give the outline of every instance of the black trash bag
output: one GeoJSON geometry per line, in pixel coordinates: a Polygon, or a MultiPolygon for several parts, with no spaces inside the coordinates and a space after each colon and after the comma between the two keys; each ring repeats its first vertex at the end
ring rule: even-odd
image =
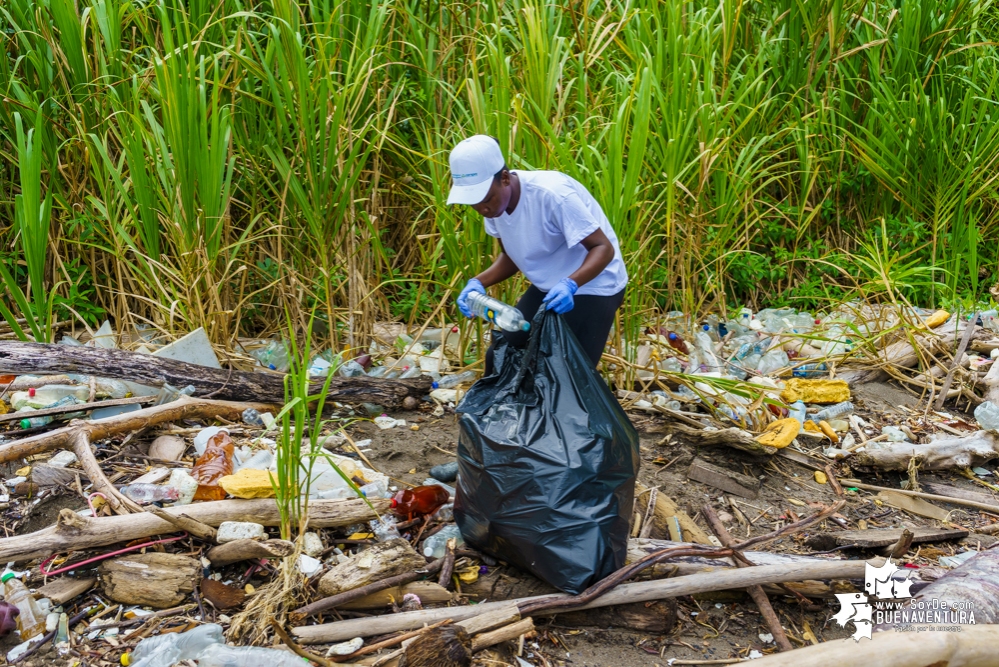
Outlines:
{"type": "Polygon", "coordinates": [[[459,406],[458,482],[454,510],[455,521],[467,543],[502,560],[516,564],[563,591],[576,595],[625,564],[637,472],[640,464],[638,436],[628,418],[562,318],[542,309],[532,322],[532,335],[527,349],[518,349],[501,340],[494,349],[494,374],[473,384],[459,406]]]}

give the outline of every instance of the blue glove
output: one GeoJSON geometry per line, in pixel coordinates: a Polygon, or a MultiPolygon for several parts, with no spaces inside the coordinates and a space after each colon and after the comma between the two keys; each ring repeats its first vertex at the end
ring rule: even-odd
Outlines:
{"type": "Polygon", "coordinates": [[[457,304],[462,314],[469,318],[474,317],[466,298],[471,294],[474,293],[486,294],[486,291],[482,283],[476,278],[471,278],[457,298],[457,304]]]}
{"type": "Polygon", "coordinates": [[[574,305],[573,295],[578,291],[578,286],[576,282],[569,278],[564,278],[552,289],[548,293],[542,302],[547,304],[547,309],[559,314],[563,314],[573,309],[574,305]]]}

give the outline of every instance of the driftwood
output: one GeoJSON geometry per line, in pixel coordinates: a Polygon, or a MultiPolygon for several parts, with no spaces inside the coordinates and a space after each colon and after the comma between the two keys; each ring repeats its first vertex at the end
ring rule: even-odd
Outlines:
{"type": "Polygon", "coordinates": [[[143,554],[131,554],[103,562],[98,568],[104,593],[111,599],[124,604],[151,606],[157,608],[168,608],[178,605],[192,592],[200,580],[202,566],[196,559],[178,554],[152,552],[143,554]]]}
{"type": "Polygon", "coordinates": [[[841,483],[849,486],[871,491],[888,492],[958,505],[971,507],[996,514],[999,514],[999,504],[983,503],[958,497],[947,496],[899,489],[892,489],[885,487],[863,483],[858,480],[850,479],[841,479],[841,483]]]}
{"type": "MultiPolygon", "coordinates": [[[[805,542],[808,547],[817,550],[830,550],[838,546],[852,545],[858,548],[878,548],[891,546],[898,543],[906,529],[870,529],[866,530],[842,531],[824,533],[816,533],[808,537],[805,542]]],[[[970,531],[963,529],[911,528],[912,538],[910,544],[930,543],[954,540],[959,540],[968,536],[970,531]]]]}
{"type": "MultiPolygon", "coordinates": [[[[279,374],[219,369],[121,350],[18,342],[0,343],[0,370],[16,374],[39,373],[72,373],[120,379],[155,386],[170,384],[177,387],[193,385],[198,396],[208,396],[223,400],[283,403],[285,395],[283,376],[279,374]]],[[[419,398],[430,391],[430,378],[398,379],[334,377],[330,383],[328,397],[334,400],[353,402],[366,401],[388,406],[400,405],[407,395],[419,398]]],[[[312,389],[315,394],[322,390],[323,382],[313,382],[312,389]]]]}
{"type": "Polygon", "coordinates": [[[679,424],[673,424],[671,433],[676,436],[699,447],[708,447],[725,446],[759,456],[770,456],[776,453],[779,449],[758,443],[747,431],[733,427],[714,430],[708,430],[693,428],[679,424]]]}
{"type": "Polygon", "coordinates": [[[877,360],[879,366],[858,369],[845,366],[837,373],[838,378],[846,381],[851,385],[856,385],[883,380],[889,377],[883,366],[892,366],[902,368],[910,368],[916,366],[921,359],[927,359],[934,353],[943,351],[955,343],[959,334],[963,334],[966,323],[955,322],[949,322],[930,333],[914,336],[913,342],[907,339],[889,345],[879,352],[877,360]]]}
{"type": "Polygon", "coordinates": [[[210,542],[214,542],[216,538],[217,532],[215,529],[182,513],[177,514],[168,512],[158,507],[153,506],[148,510],[156,516],[174,525],[177,529],[185,531],[190,534],[210,542]]]}
{"type": "MultiPolygon", "coordinates": [[[[924,609],[941,609],[942,603],[947,602],[948,618],[952,609],[974,612],[975,624],[999,624],[999,549],[993,548],[980,553],[925,587],[904,605],[908,608],[918,608],[921,603],[924,609]]],[[[884,631],[893,628],[893,623],[878,623],[879,618],[875,617],[875,631],[884,631]]],[[[946,618],[940,621],[941,625],[956,624],[947,622],[946,618]]]]}
{"type": "MultiPolygon", "coordinates": [[[[105,546],[160,534],[177,532],[177,528],[167,521],[145,512],[127,515],[91,518],[84,517],[68,509],[63,509],[55,525],[32,533],[0,539],[0,562],[19,561],[48,556],[54,553],[105,546]]],[[[173,514],[185,514],[198,521],[216,527],[224,521],[248,521],[267,526],[280,526],[280,516],[274,499],[241,500],[237,499],[192,504],[164,510],[173,514]]],[[[314,500],[309,501],[309,525],[316,528],[344,526],[376,519],[375,515],[363,500],[314,500]]],[[[379,513],[388,511],[389,500],[373,499],[371,503],[379,513]]]]}
{"type": "Polygon", "coordinates": [[[414,571],[386,578],[373,583],[318,600],[308,605],[299,608],[289,613],[294,622],[299,622],[307,616],[325,611],[396,586],[401,586],[433,574],[440,570],[443,564],[443,559],[438,559],[414,571]]]}
{"type": "MultiPolygon", "coordinates": [[[[863,578],[866,561],[844,561],[820,562],[797,565],[759,566],[741,569],[722,570],[669,579],[622,584],[578,609],[588,609],[647,601],[721,590],[741,589],[751,585],[799,581],[811,579],[848,578],[863,578]]],[[[341,641],[358,636],[371,636],[413,629],[424,625],[448,619],[459,621],[493,610],[509,602],[488,602],[474,606],[414,611],[373,618],[352,619],[329,624],[297,627],[293,629],[293,634],[303,643],[309,644],[341,641]]],[[[570,597],[562,594],[514,600],[522,610],[525,606],[553,602],[570,597]]],[[[559,612],[575,611],[577,608],[567,608],[559,612]]]]}
{"type": "Polygon", "coordinates": [[[677,607],[675,598],[657,601],[628,604],[564,613],[556,616],[555,624],[565,626],[576,627],[621,628],[639,632],[663,635],[670,633],[677,622],[677,607]]]}
{"type": "Polygon", "coordinates": [[[963,436],[936,436],[928,444],[915,444],[906,442],[888,443],[868,443],[864,448],[856,450],[853,461],[856,465],[876,467],[883,470],[907,470],[911,460],[915,457],[921,470],[938,470],[960,468],[966,469],[999,458],[999,433],[982,430],[963,436]]]}
{"type": "Polygon", "coordinates": [[[961,632],[887,632],[875,635],[872,641],[848,638],[824,642],[785,653],[775,654],[753,661],[753,667],[843,667],[850,665],[862,665],[866,667],[993,667],[996,663],[996,647],[999,643],[999,626],[961,626],[961,632]]]}
{"type": "Polygon", "coordinates": [[[221,567],[232,563],[259,558],[277,559],[289,556],[294,550],[294,544],[288,541],[275,539],[262,541],[247,539],[241,539],[212,547],[205,556],[211,562],[213,567],[221,567]]]}
{"type": "Polygon", "coordinates": [[[425,567],[426,561],[424,557],[416,552],[406,539],[397,538],[383,542],[377,543],[351,557],[345,562],[334,567],[320,579],[318,589],[322,596],[331,596],[364,586],[394,576],[407,573],[415,569],[425,567]]]}
{"type": "MultiPolygon", "coordinates": [[[[668,522],[675,518],[683,535],[684,540],[708,545],[712,544],[706,533],[670,498],[666,494],[659,492],[656,496],[653,512],[650,518],[651,526],[649,537],[657,539],[666,539],[670,538],[668,522]]],[[[644,503],[647,505],[649,489],[640,483],[637,482],[635,492],[636,499],[640,506],[644,503]]]]}
{"type": "Polygon", "coordinates": [[[91,589],[97,581],[95,577],[74,578],[65,576],[50,582],[39,588],[36,592],[37,598],[48,598],[54,606],[61,605],[91,589]]]}
{"type": "Polygon", "coordinates": [[[377,609],[401,604],[405,595],[410,594],[418,596],[423,605],[443,603],[452,601],[452,595],[447,589],[433,582],[425,581],[420,581],[398,586],[391,587],[362,597],[350,602],[338,606],[338,609],[351,610],[362,610],[377,609]]]}
{"type": "MultiPolygon", "coordinates": [[[[487,632],[480,634],[472,638],[472,653],[506,641],[516,639],[522,636],[531,634],[534,630],[533,618],[526,618],[515,623],[487,632]]],[[[675,625],[675,615],[673,619],[675,625]]],[[[671,625],[668,629],[672,629],[671,625]]]]}

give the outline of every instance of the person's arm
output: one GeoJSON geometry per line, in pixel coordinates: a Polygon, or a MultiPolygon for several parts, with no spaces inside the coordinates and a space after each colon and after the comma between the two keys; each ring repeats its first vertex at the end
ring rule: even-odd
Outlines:
{"type": "Polygon", "coordinates": [[[578,269],[568,277],[575,282],[577,286],[581,286],[598,276],[609,264],[614,259],[615,253],[613,246],[602,230],[598,229],[579,242],[589,251],[578,269]]]}
{"type": "MultiPolygon", "coordinates": [[[[481,282],[484,287],[488,287],[504,281],[519,272],[518,268],[511,258],[506,253],[500,240],[501,253],[495,259],[492,265],[487,269],[474,277],[481,282]]],[[[610,255],[613,259],[613,248],[610,255]]]]}

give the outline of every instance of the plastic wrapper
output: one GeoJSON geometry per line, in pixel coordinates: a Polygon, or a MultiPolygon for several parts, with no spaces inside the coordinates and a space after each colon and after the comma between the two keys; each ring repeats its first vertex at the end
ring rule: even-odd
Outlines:
{"type": "Polygon", "coordinates": [[[459,407],[458,483],[454,512],[457,525],[468,544],[523,568],[563,591],[576,594],[624,565],[637,472],[640,462],[637,432],[561,317],[543,310],[534,318],[529,346],[523,351],[500,340],[495,349],[495,373],[472,385],[459,407]]]}

